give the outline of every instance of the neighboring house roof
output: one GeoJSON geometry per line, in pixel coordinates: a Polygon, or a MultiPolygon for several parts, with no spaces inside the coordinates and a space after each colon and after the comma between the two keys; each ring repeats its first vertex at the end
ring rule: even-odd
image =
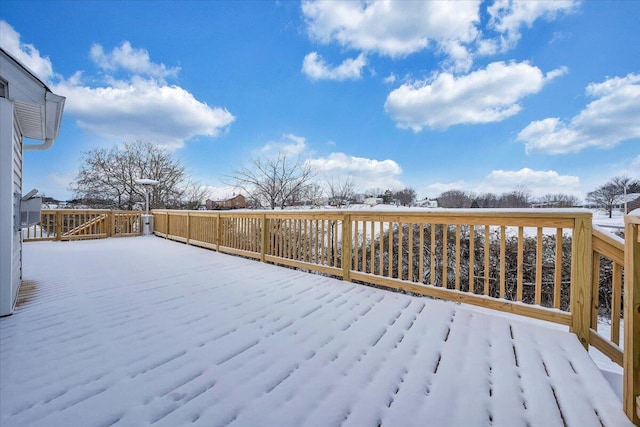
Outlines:
{"type": "Polygon", "coordinates": [[[21,129],[23,136],[27,138],[45,141],[47,144],[33,146],[25,145],[25,150],[30,147],[39,148],[48,148],[58,136],[60,127],[65,100],[64,97],[54,94],[44,82],[23,64],[6,51],[0,47],[0,82],[4,87],[4,97],[10,99],[14,104],[15,114],[21,129]]]}
{"type": "MultiPolygon", "coordinates": [[[[640,193],[630,193],[626,194],[626,201],[628,202],[632,202],[638,199],[640,199],[640,193]]],[[[625,196],[623,195],[621,196],[620,197],[620,203],[624,203],[625,201],[625,196]]]]}

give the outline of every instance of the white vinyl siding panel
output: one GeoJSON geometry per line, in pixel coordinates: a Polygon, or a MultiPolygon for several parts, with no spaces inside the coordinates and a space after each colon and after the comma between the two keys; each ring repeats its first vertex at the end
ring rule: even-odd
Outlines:
{"type": "Polygon", "coordinates": [[[15,230],[16,216],[19,220],[19,202],[22,192],[22,175],[23,171],[22,152],[23,139],[20,126],[15,116],[12,101],[0,97],[0,316],[11,314],[13,310],[21,283],[22,275],[22,244],[20,231],[15,230]]]}
{"type": "MultiPolygon", "coordinates": [[[[22,136],[17,119],[14,116],[13,139],[13,194],[19,197],[14,197],[13,206],[14,211],[13,215],[19,219],[20,215],[20,207],[17,203],[22,194],[23,163],[22,158],[23,154],[22,149],[22,136]]],[[[12,250],[13,254],[12,261],[12,306],[14,306],[16,301],[22,278],[22,247],[21,232],[12,227],[13,237],[13,244],[12,250]]]]}

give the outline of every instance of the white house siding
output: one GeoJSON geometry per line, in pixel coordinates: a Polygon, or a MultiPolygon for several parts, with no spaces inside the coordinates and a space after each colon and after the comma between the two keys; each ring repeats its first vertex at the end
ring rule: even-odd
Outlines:
{"type": "Polygon", "coordinates": [[[22,138],[19,126],[14,114],[13,103],[3,97],[0,101],[0,237],[0,287],[0,316],[11,314],[16,300],[21,281],[22,271],[21,267],[22,245],[20,232],[15,230],[15,220],[16,212],[19,208],[17,204],[22,192],[22,138]]]}
{"type": "MultiPolygon", "coordinates": [[[[14,214],[19,220],[20,216],[20,211],[19,200],[22,195],[23,159],[22,142],[22,136],[17,119],[14,116],[13,137],[13,191],[15,196],[13,206],[14,214]]],[[[12,287],[12,306],[15,304],[22,278],[22,244],[21,231],[14,228],[12,234],[13,244],[12,287]]]]}

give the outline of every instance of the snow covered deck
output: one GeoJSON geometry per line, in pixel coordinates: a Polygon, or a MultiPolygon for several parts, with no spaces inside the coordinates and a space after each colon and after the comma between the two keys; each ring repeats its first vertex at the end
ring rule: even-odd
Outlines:
{"type": "Polygon", "coordinates": [[[563,426],[631,426],[616,395],[574,335],[500,314],[493,315],[464,305],[413,297],[235,257],[149,236],[74,242],[34,242],[25,245],[23,299],[14,316],[0,319],[0,424],[4,426],[260,426],[563,426]]]}

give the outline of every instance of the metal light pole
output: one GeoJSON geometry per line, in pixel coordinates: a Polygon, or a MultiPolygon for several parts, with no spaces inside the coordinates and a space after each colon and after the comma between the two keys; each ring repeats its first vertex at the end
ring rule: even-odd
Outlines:
{"type": "Polygon", "coordinates": [[[146,214],[142,216],[144,226],[143,227],[143,234],[148,235],[153,233],[153,215],[149,215],[149,193],[152,187],[158,185],[160,181],[149,179],[136,179],[135,183],[142,186],[145,191],[145,200],[146,214]]]}
{"type": "Polygon", "coordinates": [[[144,190],[145,190],[146,210],[146,214],[149,215],[149,192],[151,188],[151,187],[155,186],[159,184],[159,181],[150,179],[138,179],[134,181],[137,184],[143,186],[144,190]]]}

